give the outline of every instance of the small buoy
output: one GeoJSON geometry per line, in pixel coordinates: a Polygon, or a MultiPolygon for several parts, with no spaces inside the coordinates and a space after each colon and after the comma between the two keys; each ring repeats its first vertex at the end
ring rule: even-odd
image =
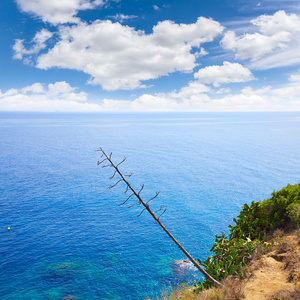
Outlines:
{"type": "Polygon", "coordinates": [[[10,231],[10,227],[8,227],[9,232],[10,231]]]}

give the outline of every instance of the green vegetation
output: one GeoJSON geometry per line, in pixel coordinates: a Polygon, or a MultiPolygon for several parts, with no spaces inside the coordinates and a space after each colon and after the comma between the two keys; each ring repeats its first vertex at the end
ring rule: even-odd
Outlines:
{"type": "MultiPolygon", "coordinates": [[[[279,228],[285,229],[286,227],[293,228],[300,225],[300,183],[295,185],[289,185],[277,192],[272,192],[272,197],[261,202],[252,202],[251,205],[245,204],[236,220],[234,217],[235,226],[229,225],[230,231],[229,238],[223,232],[221,236],[216,236],[215,242],[210,250],[214,253],[203,262],[198,259],[199,263],[203,266],[210,275],[219,281],[223,281],[226,277],[230,275],[242,277],[242,267],[251,260],[251,256],[260,243],[266,251],[270,245],[265,243],[266,235],[279,228]]],[[[208,280],[194,282],[195,290],[203,290],[211,287],[213,285],[208,280]]]]}

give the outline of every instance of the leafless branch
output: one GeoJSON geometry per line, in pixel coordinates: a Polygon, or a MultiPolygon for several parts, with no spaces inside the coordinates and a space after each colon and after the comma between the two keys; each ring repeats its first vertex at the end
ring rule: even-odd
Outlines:
{"type": "Polygon", "coordinates": [[[144,187],[144,183],[143,185],[142,183],[140,191],[138,192],[138,196],[139,196],[144,187]]]}
{"type": "Polygon", "coordinates": [[[134,174],[132,173],[128,175],[124,174],[124,177],[130,177],[134,174]]]}
{"type": "Polygon", "coordinates": [[[161,216],[166,212],[167,208],[165,208],[163,212],[162,212],[158,218],[159,220],[161,216]]]}
{"type": "Polygon", "coordinates": [[[163,209],[164,207],[165,206],[159,206],[161,207],[157,210],[153,212],[155,213],[163,209]]]}
{"type": "Polygon", "coordinates": [[[112,164],[108,164],[110,165],[103,165],[102,168],[108,167],[112,167],[112,164]]]}
{"type": "Polygon", "coordinates": [[[153,198],[149,199],[146,203],[147,204],[154,199],[159,195],[160,191],[158,192],[156,192],[156,194],[153,198]]]}
{"type": "Polygon", "coordinates": [[[123,205],[133,196],[135,195],[133,194],[131,194],[124,202],[118,205],[119,206],[123,205]]]}
{"type": "Polygon", "coordinates": [[[126,189],[124,193],[126,194],[128,190],[128,186],[126,184],[126,189]]]}
{"type": "Polygon", "coordinates": [[[116,186],[119,182],[123,181],[123,179],[121,179],[118,181],[113,185],[108,187],[108,189],[110,189],[116,186]]]}
{"type": "Polygon", "coordinates": [[[111,177],[109,177],[110,180],[114,178],[114,177],[117,172],[116,169],[111,177]]]}
{"type": "Polygon", "coordinates": [[[122,161],[115,166],[116,168],[124,162],[126,162],[124,161],[128,158],[124,157],[122,161]]]}
{"type": "Polygon", "coordinates": [[[141,213],[136,216],[138,217],[142,215],[142,214],[146,209],[145,207],[141,212],[141,213]]]}
{"type": "Polygon", "coordinates": [[[140,205],[141,203],[141,201],[139,201],[137,202],[132,205],[128,206],[128,208],[130,208],[136,205],[140,205]]]}
{"type": "Polygon", "coordinates": [[[99,160],[97,163],[97,165],[99,165],[103,163],[103,162],[107,160],[107,158],[106,158],[100,162],[99,160]]]}
{"type": "MultiPolygon", "coordinates": [[[[157,220],[159,220],[162,215],[164,214],[167,209],[166,206],[164,210],[159,216],[158,218],[157,216],[157,220]]],[[[161,210],[165,207],[163,206],[161,206],[160,209],[159,208],[156,212],[155,210],[155,213],[161,210]]],[[[155,222],[154,223],[154,224],[158,224],[158,221],[157,221],[155,222]]]]}

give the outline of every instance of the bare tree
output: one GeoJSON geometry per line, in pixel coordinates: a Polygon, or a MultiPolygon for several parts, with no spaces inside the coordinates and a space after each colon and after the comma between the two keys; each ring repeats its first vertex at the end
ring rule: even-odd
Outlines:
{"type": "Polygon", "coordinates": [[[124,202],[118,205],[123,205],[130,199],[134,196],[139,200],[133,204],[128,206],[129,208],[138,205],[142,205],[144,207],[141,212],[136,216],[139,217],[146,210],[148,211],[155,221],[155,223],[159,224],[160,226],[180,249],[193,264],[205,277],[209,281],[216,286],[220,286],[221,284],[207,273],[197,262],[185,249],[175,238],[160,221],[160,217],[164,214],[167,208],[162,206],[157,210],[153,212],[149,206],[149,202],[156,198],[160,194],[157,191],[155,196],[146,202],[143,201],[140,195],[144,187],[143,184],[137,193],[126,179],[125,177],[129,177],[133,174],[127,175],[123,175],[120,171],[118,167],[127,159],[125,157],[121,162],[116,165],[112,162],[112,152],[108,156],[101,147],[100,150],[95,150],[102,152],[101,158],[105,157],[102,161],[98,161],[98,165],[102,165],[102,167],[112,167],[114,170],[114,172],[110,179],[113,179],[117,173],[121,178],[116,183],[108,187],[108,189],[115,187],[118,183],[123,182],[126,184],[126,188],[125,192],[126,194],[129,190],[131,193],[124,202]],[[154,214],[160,212],[158,217],[154,214]],[[103,163],[108,163],[103,165],[103,163]]]}

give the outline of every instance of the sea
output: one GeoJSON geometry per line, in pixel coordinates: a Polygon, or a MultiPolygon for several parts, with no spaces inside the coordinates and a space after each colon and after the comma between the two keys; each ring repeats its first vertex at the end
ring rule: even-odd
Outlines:
{"type": "Polygon", "coordinates": [[[116,175],[112,180],[113,170],[110,166],[104,167],[96,163],[101,160],[100,146],[116,164],[127,158],[119,167],[124,175],[134,174],[127,179],[137,192],[145,185],[139,196],[146,202],[160,192],[149,204],[151,209],[156,212],[162,206],[168,209],[159,219],[194,258],[204,260],[209,254],[216,235],[229,232],[228,226],[238,214],[244,204],[269,198],[272,192],[280,189],[289,184],[300,183],[300,112],[220,113],[102,113],[98,114],[34,113],[2,113],[0,115],[0,300],[76,299],[80,300],[107,299],[156,299],[181,283],[191,284],[203,277],[191,264],[184,262],[185,256],[145,210],[138,218],[142,210],[141,204],[129,207],[138,201],[132,196],[124,205],[120,205],[131,195],[121,181],[112,189],[107,188],[121,179],[116,175]]]}

